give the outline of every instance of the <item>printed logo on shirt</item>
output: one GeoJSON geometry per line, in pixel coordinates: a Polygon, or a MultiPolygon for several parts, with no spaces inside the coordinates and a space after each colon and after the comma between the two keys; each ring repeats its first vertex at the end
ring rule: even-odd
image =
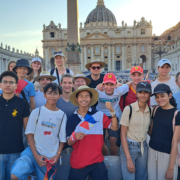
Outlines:
{"type": "Polygon", "coordinates": [[[51,131],[44,131],[44,135],[51,135],[51,131]]]}
{"type": "Polygon", "coordinates": [[[57,125],[49,122],[42,121],[42,124],[40,125],[50,128],[55,128],[56,126],[57,125]]]}
{"type": "Polygon", "coordinates": [[[111,103],[116,102],[119,100],[119,97],[115,97],[117,98],[109,99],[104,99],[102,98],[98,100],[102,103],[111,102],[111,103]]]}
{"type": "Polygon", "coordinates": [[[13,109],[13,111],[12,116],[15,117],[17,116],[18,111],[15,109],[13,109]]]}

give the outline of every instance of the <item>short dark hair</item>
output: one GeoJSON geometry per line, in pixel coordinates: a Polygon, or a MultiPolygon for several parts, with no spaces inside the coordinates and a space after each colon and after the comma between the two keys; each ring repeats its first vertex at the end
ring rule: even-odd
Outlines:
{"type": "MultiPolygon", "coordinates": [[[[86,90],[83,90],[89,92],[91,99],[92,97],[92,93],[90,91],[86,90]]],[[[76,95],[76,98],[78,98],[79,93],[83,91],[79,91],[76,95]]]]}
{"type": "Polygon", "coordinates": [[[44,88],[44,93],[45,93],[50,89],[51,89],[51,93],[54,92],[56,93],[57,92],[60,94],[62,94],[62,90],[61,90],[60,86],[59,86],[55,83],[51,83],[47,84],[44,88]]]}
{"type": "Polygon", "coordinates": [[[16,73],[12,71],[6,71],[2,73],[0,77],[0,83],[2,83],[2,79],[7,76],[13,77],[15,80],[16,84],[18,84],[18,77],[16,73]]]}
{"type": "Polygon", "coordinates": [[[176,79],[175,79],[177,83],[178,79],[178,78],[180,74],[180,73],[179,71],[176,75],[176,79]]]}
{"type": "Polygon", "coordinates": [[[63,80],[65,77],[72,78],[72,82],[74,83],[74,78],[71,74],[67,73],[65,74],[63,74],[61,80],[61,84],[63,81],[63,80]]]}

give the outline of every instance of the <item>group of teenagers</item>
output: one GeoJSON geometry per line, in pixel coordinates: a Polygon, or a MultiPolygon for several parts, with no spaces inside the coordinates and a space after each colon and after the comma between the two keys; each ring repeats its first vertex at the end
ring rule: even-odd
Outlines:
{"type": "MultiPolygon", "coordinates": [[[[159,77],[151,85],[144,77],[143,68],[139,66],[132,67],[130,73],[130,77],[133,81],[126,84],[118,83],[115,75],[111,73],[101,74],[101,70],[105,67],[105,63],[97,59],[93,60],[85,66],[92,73],[87,77],[81,73],[75,75],[72,71],[65,67],[65,58],[62,52],[55,52],[54,56],[56,68],[46,71],[42,71],[42,64],[40,58],[33,58],[30,66],[26,59],[21,59],[16,62],[10,62],[8,66],[8,71],[3,72],[0,77],[0,145],[0,180],[46,180],[48,168],[48,163],[56,167],[57,163],[61,163],[62,153],[66,153],[71,154],[70,161],[70,167],[68,180],[86,180],[88,177],[93,180],[108,180],[108,172],[104,162],[104,156],[109,154],[114,155],[118,155],[118,145],[121,165],[119,169],[122,173],[122,180],[176,180],[180,174],[180,169],[178,169],[178,144],[180,136],[180,93],[180,72],[174,77],[168,75],[171,69],[171,62],[166,59],[160,60],[158,64],[159,77]],[[26,85],[21,92],[16,92],[19,80],[26,81],[26,85]],[[110,151],[109,153],[104,140],[108,137],[110,144],[110,151]],[[36,178],[31,174],[36,171],[36,178]]],[[[48,178],[55,179],[55,172],[48,178]]]]}

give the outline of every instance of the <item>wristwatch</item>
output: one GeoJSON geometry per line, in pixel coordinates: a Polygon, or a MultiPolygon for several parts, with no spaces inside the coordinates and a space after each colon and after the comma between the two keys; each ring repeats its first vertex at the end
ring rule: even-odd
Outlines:
{"type": "Polygon", "coordinates": [[[111,116],[117,115],[116,114],[116,112],[115,109],[113,113],[110,112],[111,116]]]}

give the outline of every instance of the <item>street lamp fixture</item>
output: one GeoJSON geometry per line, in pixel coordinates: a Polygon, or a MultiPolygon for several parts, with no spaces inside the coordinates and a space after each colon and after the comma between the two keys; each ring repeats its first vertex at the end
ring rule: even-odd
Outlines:
{"type": "Polygon", "coordinates": [[[152,46],[152,50],[154,54],[158,54],[159,56],[160,61],[161,59],[161,55],[167,53],[168,53],[169,49],[169,45],[167,46],[163,45],[161,40],[160,39],[158,46],[157,44],[154,46],[152,46]]]}

